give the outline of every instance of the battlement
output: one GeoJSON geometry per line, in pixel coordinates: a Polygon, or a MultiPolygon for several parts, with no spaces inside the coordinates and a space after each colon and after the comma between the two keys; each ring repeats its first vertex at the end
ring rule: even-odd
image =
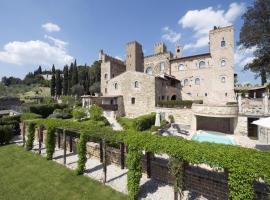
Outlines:
{"type": "Polygon", "coordinates": [[[212,30],[211,29],[209,33],[212,34],[220,32],[229,31],[235,30],[234,29],[232,25],[228,26],[222,27],[217,27],[215,26],[212,30]]]}
{"type": "Polygon", "coordinates": [[[162,53],[166,53],[167,52],[167,48],[165,44],[162,42],[157,42],[159,43],[155,43],[154,46],[154,53],[157,54],[162,53]]]}
{"type": "Polygon", "coordinates": [[[125,62],[114,57],[110,56],[109,55],[104,53],[103,50],[100,50],[99,55],[99,59],[103,62],[108,62],[108,61],[116,63],[120,65],[125,65],[125,62]]]}
{"type": "Polygon", "coordinates": [[[141,47],[142,46],[139,42],[135,41],[131,41],[126,44],[128,46],[134,45],[137,45],[141,47]]]}

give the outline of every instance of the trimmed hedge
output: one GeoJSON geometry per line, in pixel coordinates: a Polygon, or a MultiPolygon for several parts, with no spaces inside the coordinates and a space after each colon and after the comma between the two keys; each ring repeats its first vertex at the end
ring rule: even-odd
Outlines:
{"type": "Polygon", "coordinates": [[[42,116],[38,114],[32,113],[23,113],[20,118],[21,120],[21,121],[34,119],[38,119],[42,118],[42,116]]]}
{"type": "Polygon", "coordinates": [[[44,118],[46,118],[51,114],[53,113],[55,109],[63,109],[67,107],[67,105],[65,104],[40,104],[38,105],[30,106],[29,109],[31,113],[39,114],[40,115],[44,118]]]}
{"type": "Polygon", "coordinates": [[[29,151],[33,149],[33,145],[35,136],[35,123],[31,122],[30,123],[28,126],[28,131],[26,145],[26,149],[29,151]]]}
{"type": "MultiPolygon", "coordinates": [[[[167,154],[176,161],[187,162],[193,164],[206,164],[214,168],[225,169],[228,171],[228,179],[229,199],[246,199],[250,200],[254,198],[253,182],[259,178],[264,180],[269,186],[270,182],[270,170],[269,166],[270,162],[270,153],[258,151],[254,149],[249,149],[237,146],[202,142],[202,143],[177,137],[169,137],[153,135],[149,132],[123,131],[114,131],[109,127],[103,127],[97,126],[95,122],[94,123],[88,122],[88,124],[81,122],[72,122],[68,120],[35,120],[36,125],[44,125],[46,128],[51,127],[56,127],[77,129],[82,136],[82,134],[88,139],[81,139],[81,145],[83,145],[87,142],[89,138],[95,138],[104,139],[109,142],[113,142],[117,143],[122,142],[129,146],[128,159],[128,181],[129,199],[136,199],[139,189],[139,184],[141,173],[141,167],[139,161],[143,151],[150,152],[157,154],[167,154]]],[[[83,171],[85,160],[84,161],[85,152],[84,147],[83,147],[82,151],[78,151],[80,157],[84,159],[80,161],[78,171],[83,171]]],[[[179,188],[181,184],[179,180],[176,186],[179,188]]]]}
{"type": "Polygon", "coordinates": [[[195,101],[189,100],[162,100],[157,102],[157,106],[162,107],[167,107],[174,108],[172,107],[187,108],[191,108],[193,103],[200,104],[204,103],[203,102],[202,100],[193,100],[195,101]]]}
{"type": "Polygon", "coordinates": [[[0,125],[10,125],[11,127],[11,131],[12,135],[19,135],[21,130],[20,129],[20,116],[18,115],[14,116],[9,116],[0,118],[0,125]]]}
{"type": "Polygon", "coordinates": [[[12,125],[0,125],[0,145],[9,144],[9,143],[12,138],[13,134],[12,129],[13,129],[12,125]]]}

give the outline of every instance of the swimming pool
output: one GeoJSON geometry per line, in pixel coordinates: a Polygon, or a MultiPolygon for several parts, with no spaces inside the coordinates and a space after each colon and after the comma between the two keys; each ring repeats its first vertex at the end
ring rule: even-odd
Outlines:
{"type": "Polygon", "coordinates": [[[227,144],[234,145],[236,144],[233,138],[230,137],[225,134],[219,132],[211,131],[205,131],[199,130],[192,136],[192,140],[195,140],[201,142],[207,142],[223,144],[227,144]]]}

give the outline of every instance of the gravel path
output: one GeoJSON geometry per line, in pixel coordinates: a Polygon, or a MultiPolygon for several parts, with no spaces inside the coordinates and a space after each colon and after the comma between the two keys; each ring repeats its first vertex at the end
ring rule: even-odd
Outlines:
{"type": "MultiPolygon", "coordinates": [[[[173,200],[174,198],[173,187],[164,183],[151,179],[147,178],[147,174],[143,174],[140,183],[140,187],[139,199],[144,200],[173,200]]],[[[107,180],[106,185],[107,185],[120,192],[127,194],[127,169],[122,169],[118,166],[113,164],[107,165],[107,180]]],[[[86,165],[86,169],[84,175],[96,180],[102,182],[103,178],[102,164],[99,161],[99,160],[93,157],[90,158],[88,157],[86,165]]],[[[73,170],[75,170],[77,166],[77,162],[78,158],[77,154],[67,151],[66,164],[65,166],[73,170]]],[[[63,150],[56,147],[55,152],[53,156],[54,161],[63,165],[63,150]]],[[[188,191],[184,191],[184,199],[205,199],[197,196],[193,193],[189,193],[188,191]]],[[[33,152],[38,153],[38,142],[35,140],[34,145],[33,152]]],[[[16,138],[12,141],[22,146],[22,142],[20,138],[16,138]]],[[[45,157],[46,155],[46,149],[43,143],[42,148],[41,155],[45,157]]]]}

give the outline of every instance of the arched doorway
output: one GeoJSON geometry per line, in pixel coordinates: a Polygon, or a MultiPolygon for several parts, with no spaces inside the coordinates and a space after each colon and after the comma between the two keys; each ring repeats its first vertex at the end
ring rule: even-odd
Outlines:
{"type": "Polygon", "coordinates": [[[171,100],[176,100],[176,95],[173,95],[171,98],[171,100]]]}

